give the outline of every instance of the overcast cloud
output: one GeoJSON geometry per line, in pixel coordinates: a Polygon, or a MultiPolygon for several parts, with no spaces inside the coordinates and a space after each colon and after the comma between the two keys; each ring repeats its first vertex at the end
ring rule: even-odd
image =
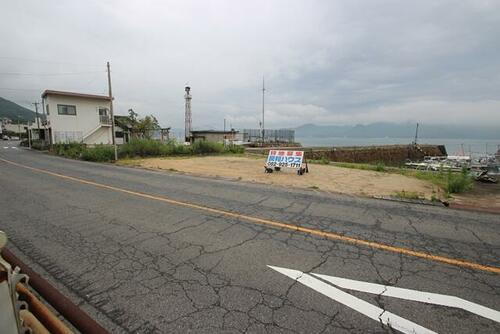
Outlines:
{"type": "Polygon", "coordinates": [[[183,127],[183,90],[186,82],[193,88],[193,124],[195,128],[222,128],[224,117],[235,127],[258,127],[260,116],[262,75],[266,77],[266,127],[290,127],[306,123],[325,124],[369,123],[378,121],[477,124],[500,124],[500,1],[400,1],[267,1],[2,1],[0,16],[0,96],[25,105],[38,99],[45,88],[107,95],[105,63],[111,61],[113,88],[117,113],[124,114],[131,108],[143,115],[155,114],[163,126],[183,127]]]}

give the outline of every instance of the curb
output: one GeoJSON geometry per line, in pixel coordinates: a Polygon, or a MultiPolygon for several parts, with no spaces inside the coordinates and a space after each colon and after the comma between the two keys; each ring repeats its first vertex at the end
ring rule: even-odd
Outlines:
{"type": "Polygon", "coordinates": [[[442,201],[418,200],[406,199],[390,196],[374,196],[371,198],[377,199],[404,203],[415,204],[431,206],[440,207],[449,207],[450,205],[448,202],[442,201]]]}

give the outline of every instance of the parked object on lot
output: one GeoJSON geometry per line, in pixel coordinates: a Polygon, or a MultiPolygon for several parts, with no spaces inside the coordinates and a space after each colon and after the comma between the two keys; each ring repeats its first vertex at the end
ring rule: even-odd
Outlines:
{"type": "Polygon", "coordinates": [[[425,156],[423,161],[417,162],[413,162],[409,161],[405,163],[406,167],[419,170],[438,171],[444,170],[448,171],[456,172],[460,172],[464,167],[467,168],[470,166],[470,156],[435,156],[431,157],[429,156],[425,156]]]}

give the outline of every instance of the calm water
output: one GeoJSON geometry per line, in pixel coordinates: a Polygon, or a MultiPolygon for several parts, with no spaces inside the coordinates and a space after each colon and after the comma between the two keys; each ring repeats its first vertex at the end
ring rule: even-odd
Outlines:
{"type": "MultiPolygon", "coordinates": [[[[462,154],[462,147],[465,154],[480,155],[484,155],[485,153],[494,154],[497,150],[500,143],[500,139],[481,140],[469,139],[447,139],[425,138],[419,138],[418,142],[421,144],[426,144],[445,145],[447,151],[449,155],[462,154]]],[[[296,141],[300,142],[304,147],[321,146],[357,146],[380,145],[403,144],[408,144],[412,142],[414,138],[355,138],[333,137],[325,137],[321,138],[311,137],[296,137],[296,141]]]]}

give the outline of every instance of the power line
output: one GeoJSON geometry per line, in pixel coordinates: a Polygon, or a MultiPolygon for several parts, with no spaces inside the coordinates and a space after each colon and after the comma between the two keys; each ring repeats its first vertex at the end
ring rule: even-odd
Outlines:
{"type": "Polygon", "coordinates": [[[59,64],[63,64],[79,66],[99,67],[103,66],[102,65],[88,64],[82,64],[67,62],[56,61],[52,61],[36,59],[29,58],[13,57],[0,56],[0,59],[6,59],[15,60],[26,61],[39,62],[44,63],[59,64]]]}
{"type": "Polygon", "coordinates": [[[30,89],[24,88],[12,88],[0,87],[0,90],[4,90],[21,91],[40,91],[44,89],[42,88],[34,88],[30,89]]]}
{"type": "Polygon", "coordinates": [[[0,72],[0,75],[10,75],[29,76],[49,76],[68,75],[77,75],[84,74],[101,73],[105,73],[105,71],[89,71],[85,72],[75,72],[55,73],[29,73],[9,72],[0,72]]]}

